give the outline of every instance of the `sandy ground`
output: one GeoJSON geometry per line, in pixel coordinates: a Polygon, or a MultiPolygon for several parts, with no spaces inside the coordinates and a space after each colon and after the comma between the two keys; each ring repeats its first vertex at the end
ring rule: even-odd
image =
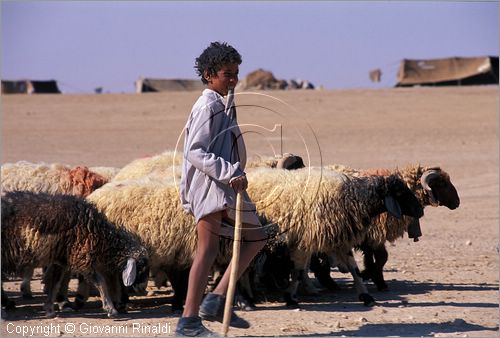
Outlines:
{"type": "MultiPolygon", "coordinates": [[[[365,307],[357,300],[349,276],[333,271],[343,290],[333,293],[324,291],[320,297],[303,296],[301,310],[287,310],[280,301],[259,304],[258,311],[239,313],[253,324],[249,330],[230,329],[230,336],[499,336],[499,269],[497,248],[499,229],[499,192],[498,87],[463,88],[431,88],[368,90],[265,92],[237,96],[239,122],[243,127],[250,156],[270,156],[281,151],[298,153],[311,165],[338,163],[358,168],[405,166],[409,164],[438,165],[448,172],[460,195],[461,203],[457,210],[427,207],[421,222],[423,236],[417,244],[405,237],[388,246],[390,256],[385,271],[390,291],[378,293],[372,283],[367,286],[378,303],[373,307],[365,307]],[[278,130],[271,131],[276,124],[282,124],[283,139],[278,130]]],[[[175,147],[188,113],[199,93],[163,93],[136,95],[78,95],[2,96],[2,163],[25,161],[76,165],[121,167],[136,158],[156,154],[175,147]]],[[[163,289],[154,296],[133,298],[130,313],[119,320],[107,319],[100,309],[100,303],[96,297],[82,311],[75,313],[62,312],[56,319],[44,320],[41,308],[43,298],[38,274],[33,283],[35,298],[29,301],[19,299],[19,280],[4,283],[5,290],[19,303],[18,309],[1,322],[1,336],[27,334],[61,336],[165,336],[173,334],[178,317],[171,313],[169,289],[163,289]]],[[[207,323],[208,327],[218,331],[222,326],[217,323],[207,323]]]]}

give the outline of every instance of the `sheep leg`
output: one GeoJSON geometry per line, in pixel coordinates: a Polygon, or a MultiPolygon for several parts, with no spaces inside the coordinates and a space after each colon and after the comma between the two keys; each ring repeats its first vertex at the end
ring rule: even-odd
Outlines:
{"type": "Polygon", "coordinates": [[[68,299],[68,295],[69,283],[71,279],[71,272],[68,268],[65,272],[61,282],[61,285],[58,292],[56,297],[56,301],[59,307],[60,312],[61,311],[69,309],[73,309],[68,299]]]}
{"type": "Polygon", "coordinates": [[[183,309],[184,302],[186,298],[190,267],[182,270],[175,270],[177,271],[171,270],[167,271],[167,275],[173,289],[174,293],[172,304],[172,312],[177,313],[182,313],[183,309]]]}
{"type": "Polygon", "coordinates": [[[365,306],[371,306],[375,305],[375,301],[373,297],[369,294],[365,285],[362,278],[361,278],[359,269],[355,260],[352,250],[347,253],[347,264],[349,271],[352,275],[357,292],[359,300],[363,301],[365,306]]]}
{"type": "Polygon", "coordinates": [[[1,302],[3,307],[8,311],[14,310],[16,307],[15,302],[9,299],[2,286],[1,291],[1,302]]]}
{"type": "Polygon", "coordinates": [[[367,280],[372,279],[375,272],[375,267],[374,252],[370,245],[364,243],[360,246],[363,253],[364,270],[361,272],[361,276],[363,280],[367,280]]]}
{"type": "Polygon", "coordinates": [[[31,282],[33,275],[34,271],[34,267],[25,267],[23,270],[23,280],[20,287],[20,290],[24,299],[32,299],[33,297],[31,289],[31,282]]]}
{"type": "Polygon", "coordinates": [[[321,285],[331,291],[339,290],[340,288],[336,282],[333,279],[330,274],[331,270],[331,266],[330,262],[328,258],[325,254],[321,253],[316,253],[311,256],[310,264],[310,268],[321,285]]]}
{"type": "Polygon", "coordinates": [[[115,308],[113,304],[113,300],[109,290],[110,283],[106,279],[105,277],[100,274],[101,273],[96,272],[94,280],[94,283],[99,292],[101,299],[103,308],[107,313],[110,318],[118,316],[118,312],[115,308]]]}
{"type": "Polygon", "coordinates": [[[54,303],[56,299],[57,294],[60,288],[65,273],[66,267],[61,266],[57,264],[52,264],[50,269],[45,272],[45,284],[47,291],[47,300],[44,306],[46,313],[46,318],[52,318],[56,316],[54,309],[54,303]]]}
{"type": "Polygon", "coordinates": [[[299,284],[301,279],[304,275],[304,271],[307,269],[310,255],[306,253],[296,251],[291,255],[291,259],[293,263],[293,266],[291,274],[291,281],[289,286],[285,292],[284,297],[287,307],[298,308],[299,304],[297,296],[297,292],[299,284]]]}
{"type": "Polygon", "coordinates": [[[389,289],[384,279],[383,273],[383,269],[388,259],[388,253],[384,244],[382,246],[373,250],[375,262],[372,274],[372,279],[376,286],[379,291],[384,291],[389,289]]]}
{"type": "Polygon", "coordinates": [[[77,295],[76,293],[73,309],[77,310],[82,308],[89,297],[89,290],[90,286],[88,282],[84,277],[83,275],[79,274],[78,275],[78,282],[77,295]]]}
{"type": "Polygon", "coordinates": [[[110,280],[109,289],[110,296],[112,300],[114,306],[118,313],[123,314],[127,313],[127,306],[129,299],[127,288],[123,284],[119,274],[114,274],[110,280]]]}
{"type": "Polygon", "coordinates": [[[251,269],[247,269],[240,278],[237,284],[237,299],[238,307],[242,310],[246,311],[250,311],[255,309],[255,299],[252,288],[251,277],[251,269]]]}
{"type": "Polygon", "coordinates": [[[304,292],[308,295],[318,295],[320,294],[320,290],[316,287],[313,285],[312,280],[309,276],[308,273],[310,265],[310,260],[311,256],[310,254],[307,258],[304,268],[301,272],[300,281],[304,292]]]}

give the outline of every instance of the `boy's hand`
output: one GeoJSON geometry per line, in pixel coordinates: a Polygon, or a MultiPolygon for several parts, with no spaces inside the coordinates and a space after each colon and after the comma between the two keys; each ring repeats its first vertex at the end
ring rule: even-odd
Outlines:
{"type": "Polygon", "coordinates": [[[229,184],[236,192],[242,191],[247,189],[248,185],[248,181],[247,180],[246,175],[241,175],[243,176],[239,176],[232,179],[229,184]]]}

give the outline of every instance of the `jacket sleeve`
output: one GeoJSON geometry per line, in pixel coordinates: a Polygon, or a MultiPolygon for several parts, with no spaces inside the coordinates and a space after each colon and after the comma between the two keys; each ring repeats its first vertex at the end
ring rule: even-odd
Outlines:
{"type": "MultiPolygon", "coordinates": [[[[218,136],[218,131],[227,129],[225,122],[227,118],[223,111],[218,113],[213,111],[207,106],[191,115],[192,119],[188,128],[186,128],[187,137],[186,158],[194,167],[215,180],[228,185],[231,178],[244,175],[239,162],[233,164],[218,156],[211,151],[211,147],[215,144],[218,136]]],[[[232,146],[229,144],[224,144],[221,146],[232,146]]]]}

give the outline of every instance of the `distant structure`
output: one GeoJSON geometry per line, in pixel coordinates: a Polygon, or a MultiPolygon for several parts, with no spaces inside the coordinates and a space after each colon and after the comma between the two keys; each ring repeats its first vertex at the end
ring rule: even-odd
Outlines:
{"type": "Polygon", "coordinates": [[[369,72],[369,77],[372,82],[381,82],[382,73],[381,69],[375,69],[369,72]]]}
{"type": "Polygon", "coordinates": [[[46,93],[55,94],[59,94],[61,93],[55,80],[47,80],[43,81],[35,80],[1,80],[1,90],[2,94],[48,94],[46,93]]]}
{"type": "Polygon", "coordinates": [[[198,79],[159,79],[145,78],[141,78],[135,82],[136,93],[159,92],[182,91],[201,91],[205,89],[205,85],[198,79]]]}
{"type": "Polygon", "coordinates": [[[305,81],[297,79],[285,80],[276,79],[272,72],[260,68],[246,75],[246,77],[239,82],[236,87],[236,90],[275,90],[298,89],[314,89],[314,85],[308,81],[305,81]]]}
{"type": "Polygon", "coordinates": [[[499,84],[499,58],[494,56],[485,56],[481,57],[457,57],[434,59],[425,59],[413,60],[405,59],[401,61],[398,74],[398,81],[395,87],[424,86],[441,86],[466,85],[499,84]]]}

